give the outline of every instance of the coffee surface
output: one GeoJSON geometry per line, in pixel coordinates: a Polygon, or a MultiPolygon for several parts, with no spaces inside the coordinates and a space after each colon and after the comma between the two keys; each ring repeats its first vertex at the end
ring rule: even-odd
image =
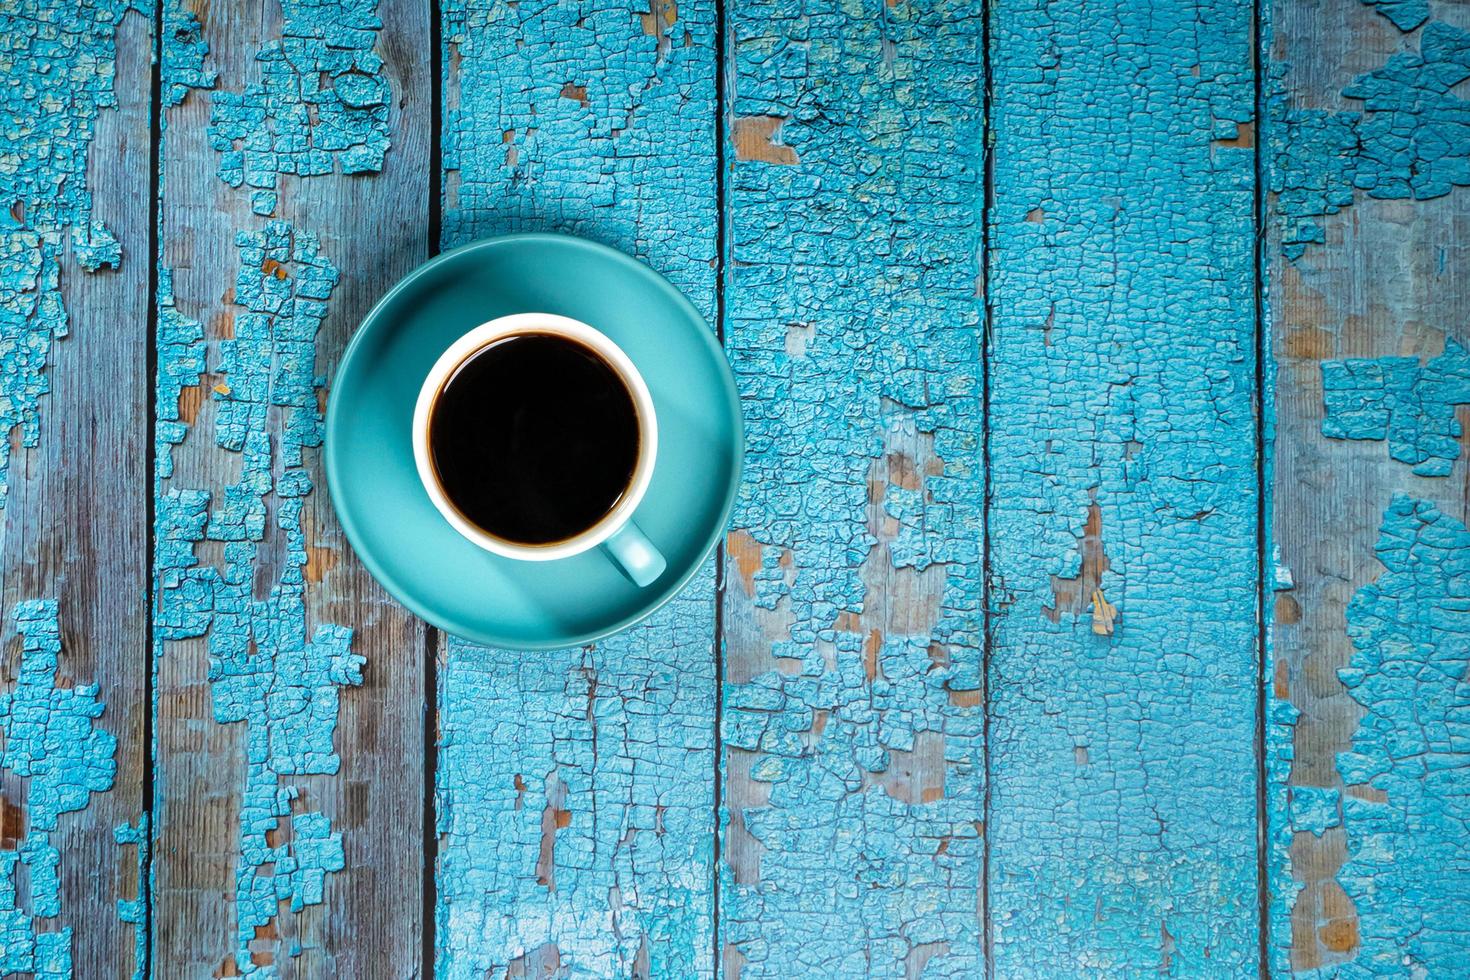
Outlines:
{"type": "Polygon", "coordinates": [[[518,544],[545,545],[571,538],[593,526],[613,509],[629,488],[639,454],[639,425],[633,397],[619,376],[597,353],[577,342],[555,334],[533,333],[508,337],[486,346],[462,363],[443,385],[430,417],[428,435],[434,468],[445,494],[464,517],[493,536],[518,544]]]}

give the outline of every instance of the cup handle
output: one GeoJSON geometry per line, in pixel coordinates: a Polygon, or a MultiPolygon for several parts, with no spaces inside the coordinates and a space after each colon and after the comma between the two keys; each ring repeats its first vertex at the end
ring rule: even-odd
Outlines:
{"type": "Polygon", "coordinates": [[[600,546],[631,581],[639,587],[647,587],[657,580],[666,569],[666,560],[653,544],[632,522],[627,522],[600,546]]]}

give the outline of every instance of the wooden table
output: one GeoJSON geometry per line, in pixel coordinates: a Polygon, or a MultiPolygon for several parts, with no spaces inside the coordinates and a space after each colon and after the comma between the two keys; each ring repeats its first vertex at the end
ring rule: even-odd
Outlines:
{"type": "Polygon", "coordinates": [[[1463,426],[1470,406],[1470,9],[1417,0],[1176,0],[797,0],[6,0],[0,9],[0,458],[4,637],[0,717],[0,972],[43,977],[659,977],[1466,976],[1470,974],[1470,466],[1463,426]],[[747,474],[726,546],[677,601],[637,628],[593,647],[537,655],[477,648],[431,629],[385,596],[345,546],[321,474],[322,410],[342,346],[375,298],[430,254],[479,237],[527,228],[570,231],[633,253],[680,285],[723,339],[745,402],[747,474]]]}

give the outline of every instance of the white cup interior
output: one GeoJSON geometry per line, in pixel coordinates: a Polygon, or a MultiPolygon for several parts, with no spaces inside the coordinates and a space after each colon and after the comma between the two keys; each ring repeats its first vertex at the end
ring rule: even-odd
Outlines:
{"type": "Polygon", "coordinates": [[[412,431],[414,456],[419,477],[434,506],[462,536],[486,550],[510,558],[539,561],[569,557],[600,545],[627,523],[648,489],[657,453],[657,422],[651,395],[632,361],[610,338],[584,322],[558,315],[541,313],[521,313],[494,319],[467,332],[442,353],[427,375],[416,402],[412,431]],[[446,496],[435,470],[428,438],[431,413],[444,385],[460,365],[486,346],[514,335],[543,334],[565,337],[592,350],[616,371],[632,396],[639,426],[639,455],[628,490],[601,520],[573,537],[546,544],[528,544],[497,537],[467,519],[446,496]]]}

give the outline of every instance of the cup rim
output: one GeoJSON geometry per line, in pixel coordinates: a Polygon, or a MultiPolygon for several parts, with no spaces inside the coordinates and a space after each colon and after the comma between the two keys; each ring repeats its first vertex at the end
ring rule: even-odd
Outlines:
{"type": "Polygon", "coordinates": [[[412,426],[414,458],[420,482],[436,509],[460,535],[486,551],[515,560],[546,561],[570,557],[597,547],[627,525],[649,489],[656,460],[658,427],[653,400],[644,380],[627,354],[610,338],[584,321],[552,313],[525,312],[496,317],[467,331],[442,352],[428,372],[416,401],[412,426]],[[520,543],[493,535],[467,519],[449,499],[438,481],[428,441],[430,414],[445,382],[463,363],[487,346],[511,336],[535,334],[562,336],[589,348],[611,366],[632,395],[640,433],[639,457],[629,487],[615,506],[595,524],[570,538],[544,544],[520,543]]]}

